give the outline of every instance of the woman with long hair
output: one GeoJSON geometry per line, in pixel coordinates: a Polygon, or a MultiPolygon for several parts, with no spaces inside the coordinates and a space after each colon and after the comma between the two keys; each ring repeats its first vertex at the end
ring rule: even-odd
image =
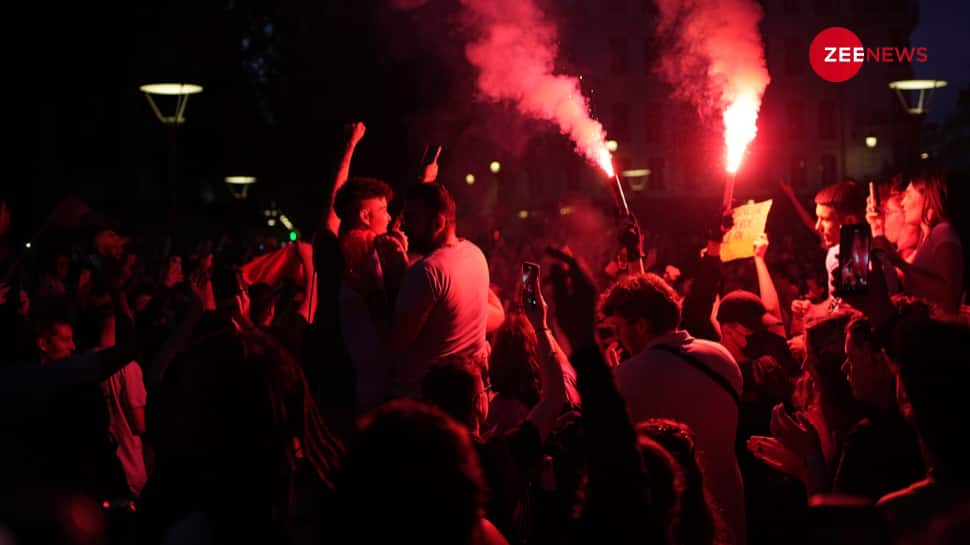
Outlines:
{"type": "Polygon", "coordinates": [[[913,178],[903,193],[900,203],[902,210],[904,224],[917,230],[918,240],[914,251],[905,257],[884,237],[878,221],[874,221],[878,216],[871,201],[868,216],[874,226],[874,247],[883,250],[900,275],[903,293],[923,298],[951,316],[958,314],[964,291],[963,250],[958,233],[950,222],[946,211],[947,185],[944,176],[927,175],[913,178]]]}
{"type": "Polygon", "coordinates": [[[793,403],[797,411],[793,414],[780,403],[772,411],[770,426],[773,437],[753,436],[746,444],[754,456],[780,471],[796,476],[803,482],[809,494],[825,492],[831,488],[833,473],[839,459],[845,439],[851,429],[862,417],[861,405],[853,398],[851,387],[841,369],[846,357],[845,350],[846,328],[852,316],[846,312],[828,317],[808,327],[806,331],[806,353],[802,376],[797,383],[793,403]]]}
{"type": "Polygon", "coordinates": [[[489,431],[501,433],[509,430],[523,421],[531,409],[540,399],[541,385],[538,356],[538,343],[535,331],[523,313],[519,312],[511,312],[506,321],[497,332],[491,353],[488,373],[494,395],[490,402],[488,417],[484,427],[489,431]]]}
{"type": "Polygon", "coordinates": [[[687,425],[677,421],[666,419],[654,418],[643,421],[637,425],[636,430],[640,437],[646,436],[655,441],[673,456],[683,473],[683,484],[680,498],[678,515],[672,529],[673,541],[679,545],[722,545],[731,543],[726,526],[704,482],[703,472],[700,466],[695,448],[695,435],[687,425]]]}

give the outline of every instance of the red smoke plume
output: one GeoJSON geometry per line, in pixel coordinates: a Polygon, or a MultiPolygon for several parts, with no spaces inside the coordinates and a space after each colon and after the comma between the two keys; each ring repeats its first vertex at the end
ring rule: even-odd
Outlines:
{"type": "Polygon", "coordinates": [[[591,118],[587,99],[582,95],[578,78],[554,73],[557,34],[554,26],[545,20],[541,11],[529,0],[462,0],[475,39],[466,46],[467,59],[480,70],[476,86],[484,97],[493,101],[512,101],[521,113],[527,116],[556,123],[562,133],[574,141],[578,152],[603,169],[609,176],[613,175],[611,156],[605,145],[605,131],[599,122],[591,118]]]}
{"type": "Polygon", "coordinates": [[[753,0],[657,0],[660,14],[660,32],[672,32],[675,41],[673,52],[664,56],[660,71],[680,96],[687,98],[703,112],[716,112],[722,117],[725,127],[725,143],[727,148],[726,169],[733,174],[739,167],[745,148],[753,139],[757,131],[756,121],[763,94],[770,80],[765,61],[763,44],[758,28],[762,13],[760,6],[753,0]]]}

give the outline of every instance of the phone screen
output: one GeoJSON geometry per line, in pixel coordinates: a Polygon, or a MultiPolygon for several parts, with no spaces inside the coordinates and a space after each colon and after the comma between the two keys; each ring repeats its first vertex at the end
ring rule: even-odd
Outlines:
{"type": "Polygon", "coordinates": [[[534,288],[535,281],[539,272],[539,265],[532,263],[526,262],[522,264],[522,305],[529,307],[533,307],[538,305],[537,297],[534,288]]]}
{"type": "Polygon", "coordinates": [[[851,224],[842,226],[840,234],[839,265],[837,276],[839,292],[849,294],[858,294],[867,292],[869,284],[870,254],[872,235],[868,224],[851,224]]]}

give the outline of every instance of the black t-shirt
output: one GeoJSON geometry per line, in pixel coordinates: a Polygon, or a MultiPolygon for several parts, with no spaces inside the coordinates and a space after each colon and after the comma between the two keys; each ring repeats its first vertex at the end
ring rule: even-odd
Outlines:
{"type": "Polygon", "coordinates": [[[926,471],[915,432],[897,411],[889,413],[871,415],[854,426],[847,436],[833,484],[833,489],[838,492],[877,499],[889,493],[906,487],[926,477],[926,471]]]}
{"type": "Polygon", "coordinates": [[[488,491],[488,500],[486,506],[486,517],[512,542],[521,541],[528,526],[528,487],[536,478],[544,456],[542,442],[537,428],[528,420],[508,432],[483,438],[476,438],[475,444],[479,455],[488,491]]]}
{"type": "Polygon", "coordinates": [[[313,244],[313,256],[317,282],[317,307],[313,323],[307,327],[303,342],[303,363],[306,377],[317,403],[326,407],[352,407],[355,402],[355,379],[351,360],[340,332],[339,307],[339,293],[345,265],[338,238],[325,226],[318,231],[313,244]]]}

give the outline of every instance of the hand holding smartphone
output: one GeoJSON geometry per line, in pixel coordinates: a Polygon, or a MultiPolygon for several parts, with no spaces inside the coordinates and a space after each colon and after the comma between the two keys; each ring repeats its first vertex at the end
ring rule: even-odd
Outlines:
{"type": "Polygon", "coordinates": [[[522,262],[522,275],[521,302],[524,308],[528,310],[537,308],[539,304],[537,292],[538,286],[538,281],[540,268],[538,264],[530,262],[522,262]]]}
{"type": "Polygon", "coordinates": [[[863,294],[868,293],[870,268],[870,254],[872,242],[872,233],[869,224],[863,223],[861,224],[848,224],[841,227],[840,235],[839,266],[835,272],[834,285],[838,294],[863,294]]]}

